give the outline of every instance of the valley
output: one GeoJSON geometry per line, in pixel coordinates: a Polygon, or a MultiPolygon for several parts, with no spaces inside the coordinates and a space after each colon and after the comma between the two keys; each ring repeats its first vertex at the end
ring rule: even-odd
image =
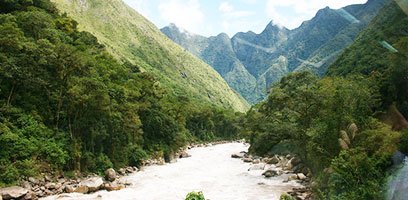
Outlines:
{"type": "MultiPolygon", "coordinates": [[[[404,0],[369,0],[362,4],[348,5],[339,9],[322,8],[310,19],[293,29],[288,29],[271,21],[259,34],[252,31],[236,33],[231,37],[225,33],[207,37],[189,32],[173,24],[159,30],[152,22],[121,0],[7,0],[0,3],[0,199],[184,199],[188,200],[223,199],[278,199],[283,200],[306,199],[371,199],[405,200],[407,172],[408,138],[408,3],[404,0]]],[[[231,4],[207,2],[205,6],[221,6],[215,12],[223,12],[223,17],[239,16],[248,18],[251,12],[237,12],[231,4]]],[[[170,4],[158,6],[160,11],[177,10],[177,0],[163,0],[170,4]]],[[[187,5],[197,10],[198,1],[190,0],[187,5]]],[[[284,7],[296,6],[287,1],[284,7]]]]}

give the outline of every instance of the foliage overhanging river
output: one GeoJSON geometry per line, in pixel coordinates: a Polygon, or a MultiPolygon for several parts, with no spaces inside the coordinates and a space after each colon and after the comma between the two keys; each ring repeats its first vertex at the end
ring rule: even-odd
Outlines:
{"type": "Polygon", "coordinates": [[[280,194],[288,191],[292,188],[301,186],[297,183],[293,181],[283,184],[283,180],[287,179],[289,175],[285,174],[267,179],[262,176],[263,170],[247,171],[253,164],[245,163],[240,159],[231,158],[231,154],[248,150],[248,145],[240,143],[229,143],[205,147],[199,147],[186,151],[193,157],[179,159],[177,163],[144,167],[141,171],[122,178],[126,179],[132,183],[132,185],[122,190],[110,192],[102,191],[87,195],[74,193],[44,198],[48,200],[55,199],[62,199],[66,200],[70,199],[91,200],[98,199],[143,200],[183,200],[188,192],[195,191],[203,191],[205,198],[213,200],[264,200],[279,199],[280,194]]]}

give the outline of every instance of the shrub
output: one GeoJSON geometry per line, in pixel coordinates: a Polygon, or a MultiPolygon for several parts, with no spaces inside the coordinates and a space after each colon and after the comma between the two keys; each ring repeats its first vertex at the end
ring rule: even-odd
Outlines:
{"type": "Polygon", "coordinates": [[[0,161],[0,183],[11,184],[15,182],[19,177],[19,173],[16,167],[9,162],[5,161],[0,161]]]}
{"type": "Polygon", "coordinates": [[[187,195],[185,200],[205,200],[205,198],[202,192],[202,191],[198,192],[191,192],[188,194],[187,195]]]}
{"type": "Polygon", "coordinates": [[[330,174],[329,182],[330,192],[330,199],[334,199],[338,198],[343,199],[377,199],[381,190],[382,175],[377,165],[376,158],[369,158],[362,148],[356,148],[346,151],[342,151],[339,156],[333,159],[331,166],[334,172],[330,174]]]}
{"type": "Polygon", "coordinates": [[[280,198],[278,199],[281,200],[295,200],[293,197],[287,194],[281,194],[280,198]]]}
{"type": "Polygon", "coordinates": [[[147,154],[146,153],[141,147],[137,145],[132,145],[134,146],[129,147],[128,155],[128,159],[129,165],[134,165],[132,166],[139,165],[140,165],[141,161],[146,158],[147,158],[147,154]]]}
{"type": "Polygon", "coordinates": [[[102,173],[107,169],[112,168],[113,166],[112,162],[110,161],[109,157],[102,153],[100,153],[96,159],[95,162],[95,167],[93,171],[96,171],[102,173]]]}
{"type": "Polygon", "coordinates": [[[27,177],[33,177],[38,175],[39,171],[39,167],[35,162],[33,159],[24,159],[26,160],[17,161],[16,163],[16,167],[18,170],[19,174],[24,176],[27,177]]]}

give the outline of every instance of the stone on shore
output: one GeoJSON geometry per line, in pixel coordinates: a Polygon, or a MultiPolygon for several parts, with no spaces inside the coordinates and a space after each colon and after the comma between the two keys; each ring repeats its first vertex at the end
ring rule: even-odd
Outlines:
{"type": "Polygon", "coordinates": [[[273,168],[270,168],[261,174],[266,177],[267,177],[267,178],[281,175],[282,172],[277,170],[273,168]]]}
{"type": "Polygon", "coordinates": [[[294,180],[298,179],[298,176],[295,174],[291,174],[288,179],[288,181],[294,180]]]}
{"type": "Polygon", "coordinates": [[[304,180],[308,178],[302,173],[298,173],[297,175],[300,180],[304,180]]]}
{"type": "Polygon", "coordinates": [[[263,163],[259,163],[261,164],[256,164],[252,166],[248,169],[248,171],[259,170],[264,170],[265,166],[263,163]]]}
{"type": "Polygon", "coordinates": [[[275,156],[269,159],[266,163],[269,164],[275,164],[279,163],[279,158],[276,154],[275,156]]]}
{"type": "Polygon", "coordinates": [[[114,191],[123,189],[125,187],[124,185],[120,185],[113,183],[108,183],[104,185],[104,189],[108,191],[114,191]]]}
{"type": "Polygon", "coordinates": [[[69,193],[73,193],[75,190],[75,189],[72,185],[69,185],[65,186],[65,192],[69,193]]]}
{"type": "Polygon", "coordinates": [[[251,158],[243,158],[242,160],[245,162],[252,162],[254,160],[251,158]]]}
{"type": "Polygon", "coordinates": [[[102,187],[103,183],[103,181],[101,177],[93,177],[82,181],[79,185],[81,186],[79,187],[85,186],[87,187],[89,192],[93,192],[98,190],[102,187]]]}
{"type": "Polygon", "coordinates": [[[83,185],[84,186],[81,186],[75,189],[74,192],[79,193],[83,193],[84,194],[88,193],[89,190],[87,186],[83,185]]]}
{"type": "Polygon", "coordinates": [[[28,190],[24,188],[17,186],[11,186],[13,187],[1,188],[0,189],[0,193],[3,199],[7,200],[8,199],[16,199],[21,197],[28,193],[28,190]]]}
{"type": "Polygon", "coordinates": [[[236,154],[232,154],[231,157],[234,158],[243,158],[243,155],[236,154]]]}
{"type": "Polygon", "coordinates": [[[111,169],[107,169],[105,172],[106,179],[109,181],[114,181],[116,178],[116,173],[114,169],[110,168],[111,169]]]}

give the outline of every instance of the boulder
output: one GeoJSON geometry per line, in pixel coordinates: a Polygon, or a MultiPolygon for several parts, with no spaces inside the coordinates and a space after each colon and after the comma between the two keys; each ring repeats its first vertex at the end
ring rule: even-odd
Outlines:
{"type": "Polygon", "coordinates": [[[56,184],[54,183],[47,183],[45,186],[46,189],[56,189],[56,184]]]}
{"type": "Polygon", "coordinates": [[[22,187],[28,190],[31,190],[32,188],[30,183],[26,181],[26,182],[23,183],[22,187]]]}
{"type": "Polygon", "coordinates": [[[164,165],[165,164],[165,160],[163,158],[159,158],[157,164],[160,165],[164,165]]]}
{"type": "Polygon", "coordinates": [[[232,154],[231,157],[234,158],[243,158],[243,155],[237,154],[232,154]]]}
{"type": "Polygon", "coordinates": [[[108,191],[113,191],[120,190],[126,187],[123,185],[119,185],[111,183],[108,183],[104,185],[104,189],[108,191]]]}
{"type": "Polygon", "coordinates": [[[262,173],[262,175],[268,178],[269,177],[279,176],[281,173],[281,172],[273,168],[271,168],[262,173]]]}
{"type": "Polygon", "coordinates": [[[282,168],[286,166],[288,162],[288,160],[284,158],[285,159],[281,159],[279,162],[279,163],[276,164],[276,167],[282,167],[282,168]]]}
{"type": "Polygon", "coordinates": [[[75,189],[72,185],[66,185],[65,187],[65,191],[68,193],[72,193],[76,190],[75,189]]]}
{"type": "Polygon", "coordinates": [[[302,173],[298,173],[297,175],[300,180],[305,180],[307,177],[302,173]]]}
{"type": "Polygon", "coordinates": [[[29,191],[24,197],[23,199],[26,200],[32,200],[37,199],[37,195],[31,191],[29,191]]]}
{"type": "Polygon", "coordinates": [[[36,179],[32,177],[29,177],[28,181],[29,179],[29,183],[30,182],[36,185],[39,184],[39,180],[36,179]]]}
{"type": "Polygon", "coordinates": [[[288,181],[294,180],[298,179],[298,176],[295,174],[291,174],[288,179],[288,181]]]}
{"type": "Polygon", "coordinates": [[[252,162],[254,160],[251,158],[243,158],[242,160],[245,162],[252,162]]]}
{"type": "Polygon", "coordinates": [[[116,178],[116,173],[114,169],[110,168],[111,169],[107,169],[105,172],[105,178],[109,181],[114,181],[116,178]]]}
{"type": "Polygon", "coordinates": [[[8,199],[16,199],[21,197],[28,193],[28,190],[24,188],[17,186],[11,186],[13,187],[1,188],[0,189],[0,193],[3,199],[7,200],[8,199]]]}
{"type": "Polygon", "coordinates": [[[182,153],[181,151],[179,158],[187,158],[192,156],[187,153],[188,152],[183,151],[182,153]]]}
{"type": "Polygon", "coordinates": [[[261,164],[257,164],[252,166],[248,169],[248,171],[259,170],[264,170],[265,166],[262,162],[261,164]]]}
{"type": "Polygon", "coordinates": [[[119,170],[118,168],[118,173],[121,175],[126,175],[126,169],[122,168],[120,168],[119,170]]]}
{"type": "Polygon", "coordinates": [[[293,159],[289,160],[284,168],[284,170],[292,170],[293,167],[292,160],[293,159]]]}
{"type": "Polygon", "coordinates": [[[66,179],[62,178],[60,180],[59,178],[57,182],[63,184],[66,182],[66,179]]]}
{"type": "Polygon", "coordinates": [[[278,156],[276,154],[275,156],[269,159],[266,163],[269,164],[275,164],[279,163],[280,160],[278,156]]]}
{"type": "Polygon", "coordinates": [[[255,164],[259,164],[260,162],[260,160],[258,158],[257,160],[253,160],[252,163],[255,164]]]}
{"type": "Polygon", "coordinates": [[[49,175],[45,175],[44,177],[45,181],[50,182],[52,181],[52,179],[49,175]]]}
{"type": "Polygon", "coordinates": [[[82,181],[79,186],[81,186],[79,187],[85,186],[87,187],[89,192],[93,192],[98,190],[102,187],[103,183],[103,181],[101,177],[93,177],[82,181]]]}
{"type": "Polygon", "coordinates": [[[82,193],[85,194],[89,192],[87,191],[89,191],[87,186],[81,186],[77,188],[73,191],[75,192],[78,193],[82,193]]]}

